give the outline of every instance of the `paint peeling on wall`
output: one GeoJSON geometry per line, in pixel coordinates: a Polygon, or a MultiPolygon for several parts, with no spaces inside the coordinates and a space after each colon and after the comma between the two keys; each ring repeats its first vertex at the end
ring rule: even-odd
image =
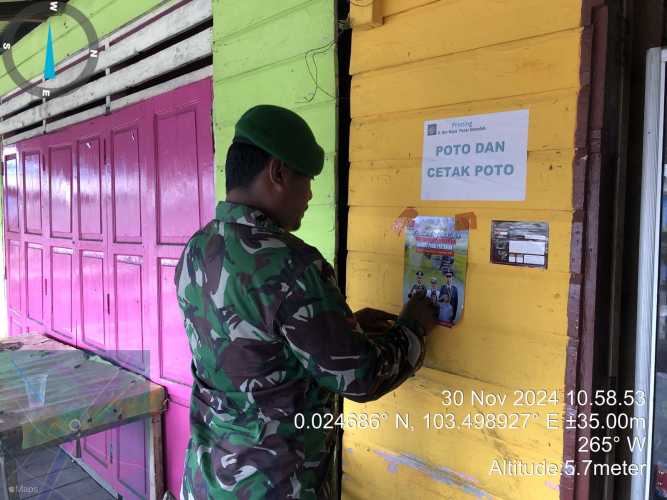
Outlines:
{"type": "Polygon", "coordinates": [[[480,499],[492,499],[493,497],[481,489],[468,483],[479,483],[479,481],[469,475],[457,472],[447,467],[439,467],[435,468],[427,464],[418,458],[410,455],[398,454],[375,450],[374,453],[386,460],[388,464],[387,468],[389,472],[395,474],[398,470],[399,466],[409,467],[419,471],[429,476],[435,481],[456,487],[466,493],[471,494],[480,499]]]}
{"type": "Polygon", "coordinates": [[[545,481],[545,486],[556,491],[558,491],[560,490],[560,486],[551,482],[552,481],[545,481]]]}

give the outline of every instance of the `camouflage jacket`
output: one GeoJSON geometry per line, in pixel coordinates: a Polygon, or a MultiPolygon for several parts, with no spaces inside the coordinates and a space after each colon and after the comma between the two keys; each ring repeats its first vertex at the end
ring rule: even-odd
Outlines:
{"type": "Polygon", "coordinates": [[[276,225],[262,212],[243,205],[221,202],[216,208],[216,218],[191,237],[176,268],[175,282],[192,353],[193,383],[190,414],[191,436],[186,455],[182,499],[204,499],[327,498],[330,494],[327,479],[334,452],[336,432],[329,429],[297,429],[294,416],[301,413],[309,424],[313,414],[332,414],[335,393],[359,401],[375,399],[397,387],[421,365],[424,349],[423,331],[420,326],[399,320],[387,335],[368,337],[360,328],[336,284],[334,271],[317,250],[276,225]]]}

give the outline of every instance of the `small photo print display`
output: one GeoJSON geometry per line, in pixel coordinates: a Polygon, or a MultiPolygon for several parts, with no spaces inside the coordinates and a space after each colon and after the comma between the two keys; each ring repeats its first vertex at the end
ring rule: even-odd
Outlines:
{"type": "Polygon", "coordinates": [[[548,245],[549,237],[548,224],[544,222],[510,221],[492,221],[491,232],[491,262],[495,264],[502,264],[516,266],[542,268],[546,269],[548,262],[548,245]]]}
{"type": "Polygon", "coordinates": [[[415,293],[423,293],[427,299],[431,301],[438,311],[438,324],[447,327],[452,327],[461,321],[464,307],[468,252],[468,230],[456,230],[455,217],[429,217],[419,216],[412,220],[406,231],[403,289],[403,299],[406,303],[415,293]]]}

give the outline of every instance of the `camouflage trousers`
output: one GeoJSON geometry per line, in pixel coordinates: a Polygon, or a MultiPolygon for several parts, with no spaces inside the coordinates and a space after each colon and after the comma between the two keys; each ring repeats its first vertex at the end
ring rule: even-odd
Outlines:
{"type": "MultiPolygon", "coordinates": [[[[215,500],[222,499],[263,500],[301,499],[306,500],[335,500],[339,498],[337,485],[338,469],[335,457],[335,448],[331,450],[331,456],[328,462],[328,468],[321,484],[308,487],[302,486],[296,478],[291,481],[290,488],[286,489],[283,485],[272,486],[268,476],[258,471],[244,478],[242,466],[234,476],[239,481],[234,484],[223,484],[215,475],[215,467],[212,468],[210,463],[202,462],[203,450],[197,450],[191,437],[186,453],[183,479],[180,494],[180,500],[215,500]],[[208,474],[203,470],[208,468],[208,474]]],[[[276,464],[280,467],[281,458],[276,455],[275,460],[276,464]]],[[[219,460],[227,460],[227,465],[235,459],[228,457],[219,460]]]]}

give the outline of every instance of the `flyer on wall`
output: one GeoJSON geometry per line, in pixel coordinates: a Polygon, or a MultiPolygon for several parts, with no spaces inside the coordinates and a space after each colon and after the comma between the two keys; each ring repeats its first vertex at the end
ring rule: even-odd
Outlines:
{"type": "Polygon", "coordinates": [[[438,324],[450,327],[461,321],[464,304],[468,247],[468,230],[455,230],[455,217],[427,217],[421,216],[414,218],[406,230],[403,297],[405,303],[414,293],[421,292],[438,307],[438,324]]]}

